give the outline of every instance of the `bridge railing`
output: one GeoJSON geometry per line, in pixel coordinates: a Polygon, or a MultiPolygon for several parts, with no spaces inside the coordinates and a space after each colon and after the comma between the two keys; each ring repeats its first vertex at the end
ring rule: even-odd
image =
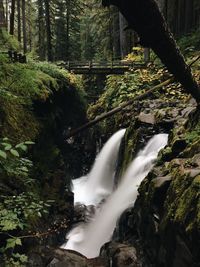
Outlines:
{"type": "Polygon", "coordinates": [[[78,61],[69,61],[67,62],[61,63],[58,65],[64,65],[68,70],[79,69],[79,68],[86,69],[99,68],[97,69],[104,68],[129,68],[134,67],[138,65],[139,66],[144,65],[143,63],[134,61],[112,61],[108,62],[104,61],[97,62],[89,61],[84,62],[78,61]]]}

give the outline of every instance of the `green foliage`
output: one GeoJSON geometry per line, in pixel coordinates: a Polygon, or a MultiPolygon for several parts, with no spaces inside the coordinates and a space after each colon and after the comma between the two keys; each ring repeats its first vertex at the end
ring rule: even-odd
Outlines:
{"type": "Polygon", "coordinates": [[[132,53],[128,54],[123,61],[140,61],[142,62],[144,58],[144,49],[140,47],[133,47],[132,49],[132,53]]]}
{"type": "Polygon", "coordinates": [[[30,225],[35,223],[38,219],[47,213],[48,213],[48,209],[50,206],[51,200],[47,201],[44,201],[39,198],[35,192],[30,192],[24,193],[24,192],[18,195],[8,196],[2,196],[2,202],[0,205],[0,230],[3,234],[3,232],[8,233],[8,231],[14,230],[18,230],[30,227],[30,225]]]}
{"type": "Polygon", "coordinates": [[[190,130],[192,131],[187,131],[185,135],[185,137],[188,143],[190,143],[190,144],[195,142],[199,140],[200,138],[200,123],[197,123],[193,129],[190,130]]]}
{"type": "Polygon", "coordinates": [[[15,37],[8,34],[8,32],[4,29],[0,29],[0,50],[4,50],[3,49],[6,51],[9,50],[13,50],[18,51],[20,47],[19,43],[15,37]]]}
{"type": "Polygon", "coordinates": [[[15,145],[7,138],[3,138],[0,142],[0,183],[8,184],[11,189],[8,194],[7,190],[1,190],[0,201],[0,238],[3,242],[0,243],[0,249],[5,258],[5,262],[11,266],[23,266],[27,259],[25,255],[17,253],[17,248],[22,245],[22,239],[24,237],[19,235],[22,230],[26,232],[29,229],[43,216],[47,213],[52,202],[52,200],[43,201],[38,194],[36,181],[32,178],[31,171],[33,165],[31,161],[23,156],[26,153],[29,146],[35,143],[31,141],[26,141],[15,145]],[[19,236],[13,236],[13,231],[17,232],[19,236]]]}
{"type": "MultiPolygon", "coordinates": [[[[65,173],[60,174],[65,167],[61,153],[57,143],[57,135],[61,136],[64,129],[81,123],[85,118],[85,105],[84,94],[81,77],[69,73],[53,64],[49,64],[46,62],[40,63],[29,60],[27,64],[12,63],[6,56],[0,55],[0,140],[0,249],[4,256],[5,266],[25,266],[27,258],[20,252],[23,252],[23,241],[28,232],[34,232],[39,224],[48,214],[53,202],[60,200],[64,196],[61,193],[61,186],[64,190],[66,182],[64,178],[65,173]],[[28,149],[34,142],[24,140],[35,140],[37,145],[28,152],[28,149]],[[29,153],[31,160],[27,157],[27,153],[29,153]],[[7,139],[2,137],[7,135],[7,139]],[[48,200],[52,198],[55,200],[48,200]]],[[[57,202],[55,205],[60,206],[57,202]]]]}
{"type": "Polygon", "coordinates": [[[16,180],[21,180],[18,182],[25,184],[25,185],[31,182],[32,180],[28,178],[29,176],[29,170],[32,166],[32,162],[29,160],[23,157],[22,154],[27,151],[29,145],[31,145],[35,143],[29,141],[23,142],[20,143],[16,145],[12,145],[9,139],[7,138],[3,138],[0,142],[0,166],[1,180],[8,180],[8,182],[11,177],[15,177],[16,180]]]}
{"type": "Polygon", "coordinates": [[[181,49],[184,53],[184,54],[189,55],[193,53],[197,50],[200,50],[200,31],[198,30],[194,31],[196,32],[189,33],[189,34],[184,36],[179,39],[178,43],[181,49]]]}
{"type": "Polygon", "coordinates": [[[40,122],[33,112],[33,104],[36,102],[47,102],[54,97],[55,92],[59,92],[60,95],[64,94],[66,98],[73,87],[74,99],[73,103],[78,102],[81,107],[85,106],[84,99],[84,94],[80,77],[76,77],[52,64],[48,64],[47,62],[41,63],[36,63],[30,60],[28,64],[12,64],[3,56],[0,66],[0,116],[3,123],[0,126],[2,136],[7,136],[17,141],[23,141],[27,139],[35,140],[41,129],[40,122]]]}
{"type": "MultiPolygon", "coordinates": [[[[139,69],[133,72],[128,72],[121,76],[117,75],[112,75],[108,76],[105,88],[105,91],[98,101],[90,107],[88,112],[90,117],[95,117],[101,112],[109,110],[118,106],[122,103],[129,100],[134,98],[134,97],[143,93],[147,90],[160,83],[169,75],[164,69],[158,69],[154,66],[144,69],[139,69]]],[[[175,90],[169,90],[169,98],[173,93],[175,98],[179,94],[175,90]]]]}
{"type": "MultiPolygon", "coordinates": [[[[6,257],[5,259],[5,263],[6,267],[8,266],[9,267],[24,267],[28,265],[26,264],[28,260],[27,256],[23,254],[17,253],[12,253],[12,257],[8,257],[10,258],[6,257]]],[[[12,241],[14,244],[15,239],[14,241],[12,241]]]]}
{"type": "Polygon", "coordinates": [[[101,0],[88,0],[84,2],[83,8],[84,12],[82,12],[80,17],[81,37],[81,58],[84,60],[111,60],[113,51],[112,44],[113,40],[112,31],[112,13],[111,9],[106,8],[102,8],[101,0]]]}

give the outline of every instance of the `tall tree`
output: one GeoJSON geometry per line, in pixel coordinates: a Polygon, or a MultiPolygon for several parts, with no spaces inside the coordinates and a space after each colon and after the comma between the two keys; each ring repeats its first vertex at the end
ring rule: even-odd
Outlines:
{"type": "Polygon", "coordinates": [[[52,43],[52,36],[51,27],[50,10],[50,0],[44,0],[45,6],[45,14],[46,28],[47,44],[47,55],[48,61],[53,61],[52,43]]]}
{"type": "Polygon", "coordinates": [[[0,28],[5,28],[6,26],[5,14],[4,9],[3,1],[1,1],[0,4],[0,28]]]}
{"type": "Polygon", "coordinates": [[[69,44],[68,46],[69,38],[69,29],[68,31],[69,26],[67,26],[68,24],[68,19],[65,17],[69,15],[65,15],[66,11],[66,3],[63,1],[58,1],[57,4],[56,8],[56,12],[55,17],[56,17],[55,24],[55,37],[56,35],[55,42],[55,60],[66,60],[66,62],[69,58],[69,44]]]}
{"type": "Polygon", "coordinates": [[[18,32],[18,40],[21,44],[21,1],[19,0],[17,0],[17,18],[18,32]]]}
{"type": "Polygon", "coordinates": [[[38,53],[40,60],[44,60],[45,58],[46,43],[45,42],[45,13],[43,0],[38,0],[37,5],[38,13],[37,20],[38,32],[36,33],[38,36],[38,46],[37,44],[38,49],[38,53]]]}
{"type": "Polygon", "coordinates": [[[10,34],[13,35],[14,35],[14,31],[15,21],[15,7],[16,1],[15,0],[11,0],[11,6],[10,21],[10,34]]]}
{"type": "Polygon", "coordinates": [[[67,44],[66,51],[67,57],[69,60],[69,44],[70,28],[70,20],[71,10],[72,12],[71,7],[71,0],[66,0],[66,46],[67,44]]]}
{"type": "Polygon", "coordinates": [[[22,21],[23,37],[23,48],[25,54],[27,51],[27,37],[26,22],[26,4],[25,0],[22,0],[22,21]]]}
{"type": "Polygon", "coordinates": [[[32,0],[28,0],[27,5],[28,6],[27,9],[28,18],[27,21],[27,28],[28,36],[27,40],[28,38],[27,44],[28,42],[29,51],[31,51],[33,47],[33,37],[32,26],[34,19],[33,15],[33,11],[32,0]]]}
{"type": "Polygon", "coordinates": [[[7,31],[8,29],[8,25],[9,15],[8,8],[9,10],[9,5],[8,0],[6,0],[5,3],[5,8],[6,6],[5,13],[6,25],[7,31]]]}
{"type": "Polygon", "coordinates": [[[119,10],[118,12],[117,8],[113,7],[112,10],[112,25],[113,23],[112,32],[112,39],[113,49],[113,59],[119,59],[121,58],[120,43],[120,29],[119,24],[120,26],[119,19],[119,10]]]}

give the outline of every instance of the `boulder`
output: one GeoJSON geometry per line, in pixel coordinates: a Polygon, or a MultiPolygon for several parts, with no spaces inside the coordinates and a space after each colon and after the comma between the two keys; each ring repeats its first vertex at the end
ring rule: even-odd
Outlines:
{"type": "Polygon", "coordinates": [[[70,250],[58,249],[54,251],[54,257],[47,267],[106,267],[104,260],[102,258],[88,259],[86,257],[79,253],[75,251],[70,250]]]}
{"type": "Polygon", "coordinates": [[[138,120],[141,122],[149,124],[155,124],[156,120],[155,122],[155,118],[154,114],[148,113],[150,114],[147,114],[143,112],[141,112],[138,117],[138,120]]]}
{"type": "Polygon", "coordinates": [[[106,266],[110,266],[110,263],[111,261],[112,263],[111,267],[112,266],[117,267],[140,267],[142,266],[138,258],[136,250],[134,247],[128,244],[124,244],[115,242],[110,242],[103,246],[103,247],[101,250],[101,256],[107,260],[106,266]]]}

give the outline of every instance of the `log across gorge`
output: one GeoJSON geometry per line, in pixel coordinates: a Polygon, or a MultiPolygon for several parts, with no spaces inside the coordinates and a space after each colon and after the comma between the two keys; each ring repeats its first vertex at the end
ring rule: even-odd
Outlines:
{"type": "Polygon", "coordinates": [[[190,67],[186,63],[168,27],[163,15],[160,11],[158,6],[155,0],[102,0],[103,7],[104,6],[114,5],[117,6],[128,22],[130,28],[131,28],[137,32],[140,38],[140,41],[142,46],[151,48],[158,56],[168,69],[183,86],[185,90],[189,93],[195,98],[197,102],[200,102],[200,88],[197,83],[194,79],[192,75],[190,67]]]}

